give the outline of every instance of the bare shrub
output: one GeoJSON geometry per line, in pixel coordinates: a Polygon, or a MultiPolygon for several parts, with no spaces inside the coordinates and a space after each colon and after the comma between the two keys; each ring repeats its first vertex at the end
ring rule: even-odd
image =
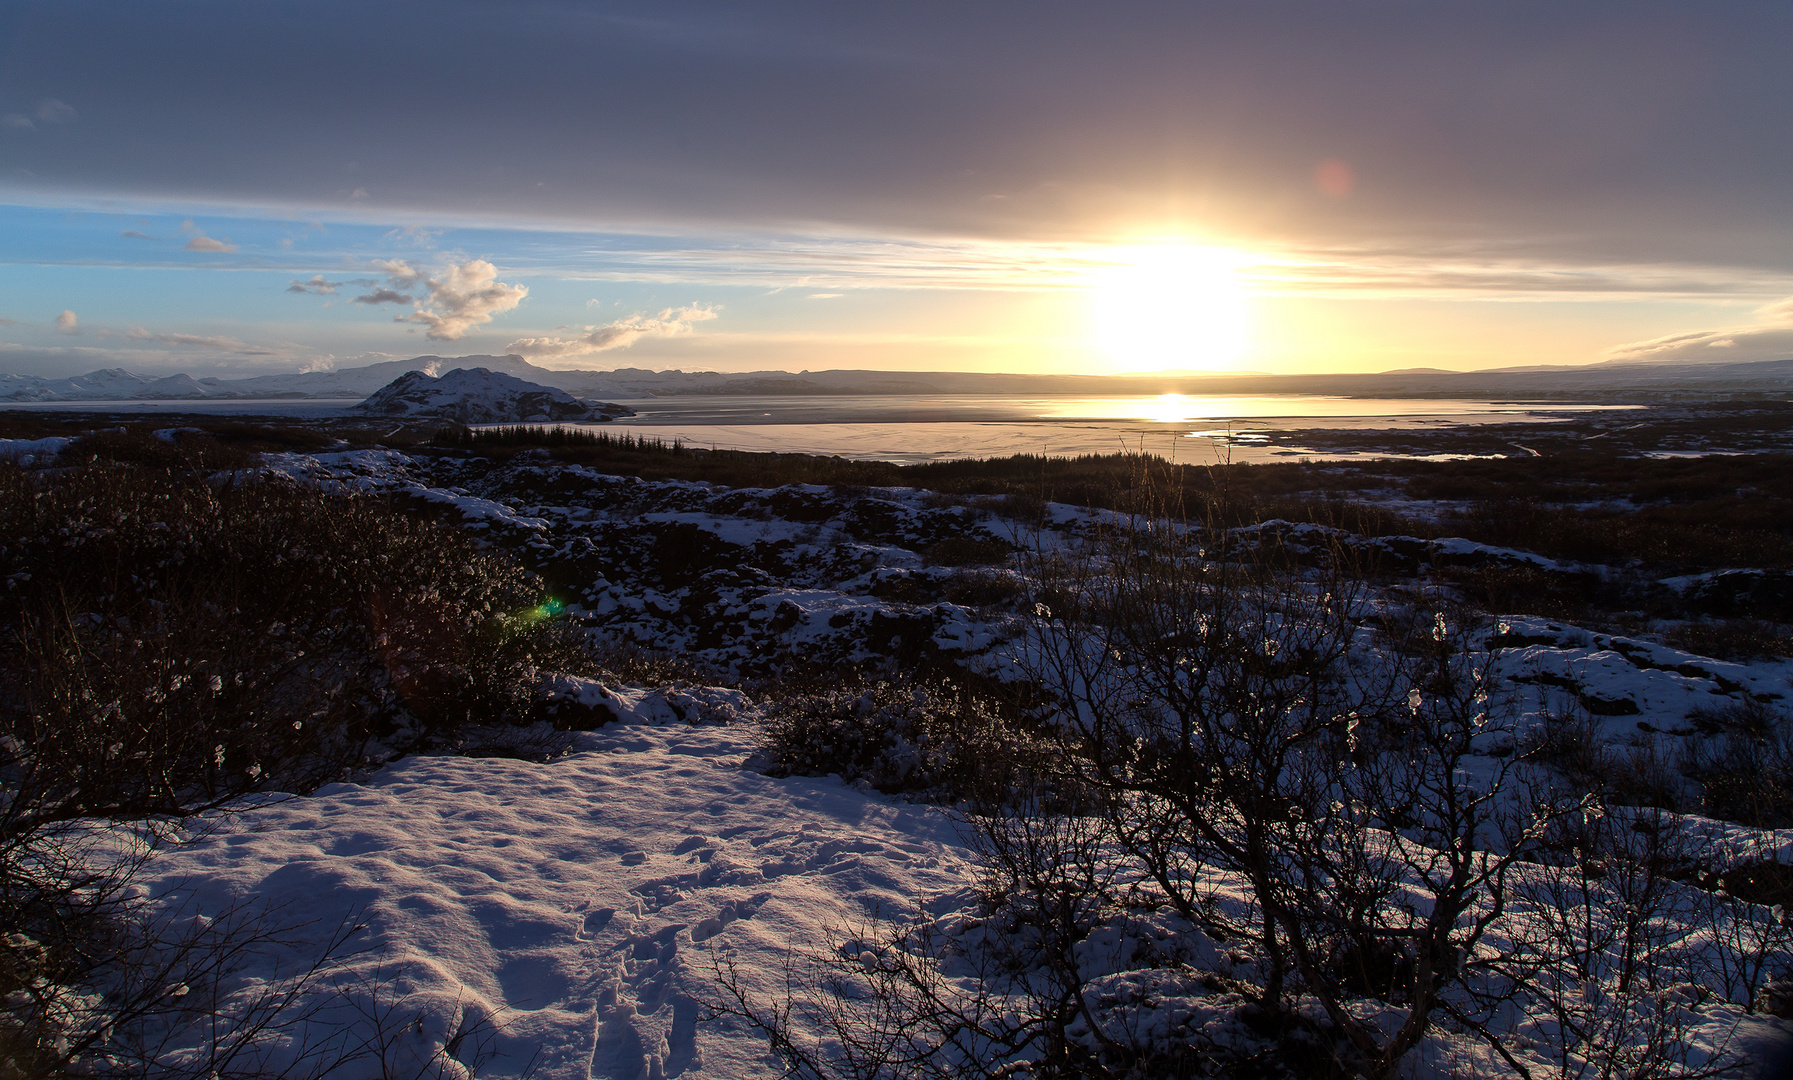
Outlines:
{"type": "Polygon", "coordinates": [[[1760,836],[1740,841],[1732,840],[1700,848],[1689,882],[1700,889],[1695,898],[1700,914],[1697,925],[1711,938],[1710,946],[1700,951],[1695,971],[1702,985],[1710,986],[1750,1014],[1772,1010],[1768,999],[1770,984],[1793,973],[1793,921],[1788,920],[1788,904],[1793,902],[1793,867],[1779,862],[1774,845],[1760,836]]]}
{"type": "Polygon", "coordinates": [[[1779,828],[1793,825],[1793,719],[1784,711],[1750,700],[1719,708],[1696,711],[1688,718],[1703,736],[1686,740],[1679,765],[1680,772],[1699,785],[1700,810],[1710,816],[1762,828],[1779,828]]]}
{"type": "Polygon", "coordinates": [[[903,676],[882,680],[853,679],[771,696],[760,730],[762,748],[770,760],[772,775],[840,775],[844,781],[862,781],[881,791],[930,798],[956,799],[992,783],[1002,787],[1004,770],[1040,753],[1036,744],[1005,720],[992,701],[951,680],[903,676]]]}
{"type": "MultiPolygon", "coordinates": [[[[1780,911],[1703,876],[1683,820],[1671,812],[1682,785],[1651,742],[1614,755],[1586,709],[1561,708],[1524,739],[1493,675],[1489,621],[1437,591],[1376,592],[1325,530],[1299,527],[1226,531],[1164,507],[1113,519],[1083,547],[1044,547],[1025,555],[1033,617],[1018,627],[1025,670],[1042,695],[1039,722],[1058,752],[1004,776],[1002,799],[969,801],[965,824],[983,867],[983,905],[974,926],[916,917],[840,936],[788,985],[782,1001],[755,995],[725,969],[726,1010],[763,1028],[793,1071],[812,1076],[1086,1076],[1290,1073],[1378,1078],[1400,1075],[1415,1048],[1442,1032],[1479,1040],[1517,1076],[1695,1079],[1734,1067],[1737,1059],[1703,1030],[1721,995],[1741,1004],[1789,959],[1780,911]],[[1129,938],[1130,913],[1155,906],[1176,913],[1189,953],[1174,943],[1124,961],[1137,986],[1205,985],[1273,1051],[1217,1041],[1194,1029],[1144,1031],[1141,1000],[1114,983],[1094,943],[1129,938]],[[1225,943],[1234,976],[1191,966],[1203,943],[1225,943]]],[[[836,750],[837,721],[792,734],[836,750]]],[[[878,744],[877,728],[845,743],[857,761],[878,744]]],[[[1745,858],[1726,873],[1769,879],[1745,858]]]]}
{"type": "Polygon", "coordinates": [[[1115,840],[1106,818],[1069,809],[1062,787],[1043,785],[1036,776],[994,800],[981,801],[960,818],[982,863],[980,916],[945,926],[919,909],[904,920],[875,920],[833,934],[827,949],[805,956],[787,972],[783,996],[756,995],[726,956],[717,967],[725,998],[714,1011],[740,1017],[762,1030],[791,1075],[815,1078],[1073,1078],[1194,1075],[1192,1047],[1163,1047],[1128,1023],[1128,1012],[1103,999],[1100,978],[1141,961],[1124,931],[1098,943],[1095,934],[1126,922],[1116,896],[1122,864],[1111,856],[1115,840]]]}
{"type": "Polygon", "coordinates": [[[1615,766],[1601,734],[1601,721],[1576,704],[1547,709],[1538,723],[1524,732],[1518,743],[1519,752],[1540,764],[1551,767],[1575,786],[1595,790],[1603,789],[1615,766]]]}
{"type": "MultiPolygon", "coordinates": [[[[158,836],[162,827],[264,790],[305,791],[368,759],[370,739],[400,750],[455,742],[470,723],[515,724],[529,717],[541,668],[584,664],[579,644],[547,617],[538,583],[513,562],[449,530],[391,510],[374,499],[313,489],[272,477],[120,463],[156,459],[164,440],[122,440],[81,466],[32,474],[0,463],[0,793],[0,1043],[27,1075],[52,1075],[75,1068],[128,1075],[247,1077],[263,1070],[271,1046],[305,1024],[311,987],[347,938],[333,937],[313,964],[244,997],[233,982],[251,958],[292,948],[302,935],[279,915],[239,905],[223,912],[166,913],[134,892],[135,870],[154,848],[116,856],[120,836],[158,836]]],[[[298,1076],[347,1050],[322,1044],[279,1067],[298,1076]]]]}
{"type": "Polygon", "coordinates": [[[1516,877],[1507,953],[1495,963],[1524,991],[1518,998],[1524,1017],[1514,1033],[1544,1050],[1555,1074],[1563,1078],[1630,1077],[1688,1080],[1719,1075],[1739,1063],[1722,1047],[1702,1047],[1690,1036],[1704,1022],[1700,1011],[1711,993],[1692,979],[1702,969],[1702,944],[1729,945],[1687,934],[1709,911],[1705,894],[1681,880],[1696,851],[1680,817],[1657,810],[1613,814],[1591,807],[1563,819],[1552,846],[1563,855],[1549,863],[1528,865],[1516,877]]]}
{"type": "Polygon", "coordinates": [[[515,722],[529,715],[537,669],[579,664],[579,647],[541,613],[539,585],[521,567],[454,532],[390,510],[373,500],[250,475],[221,480],[100,463],[45,476],[0,466],[0,571],[8,586],[0,605],[0,772],[15,796],[0,814],[0,831],[27,830],[56,817],[180,815],[268,785],[303,791],[360,759],[370,736],[419,739],[470,722],[515,722]]]}
{"type": "Polygon", "coordinates": [[[157,905],[135,887],[135,876],[161,839],[154,829],[121,844],[118,828],[70,822],[30,837],[10,837],[0,849],[0,1012],[0,1047],[10,1076],[96,1075],[164,1078],[255,1077],[277,1070],[294,1077],[320,1076],[349,1055],[341,1039],[308,1027],[323,1005],[315,993],[350,955],[361,926],[351,919],[327,928],[293,917],[291,912],[240,899],[203,912],[195,901],[157,905]]]}
{"type": "Polygon", "coordinates": [[[1676,624],[1661,634],[1665,643],[1697,655],[1732,661],[1747,662],[1759,659],[1793,656],[1793,629],[1785,624],[1753,619],[1692,619],[1676,624]]]}

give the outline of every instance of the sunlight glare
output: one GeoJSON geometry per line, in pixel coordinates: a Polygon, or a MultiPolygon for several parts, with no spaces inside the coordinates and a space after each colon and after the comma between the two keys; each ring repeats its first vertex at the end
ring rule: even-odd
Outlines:
{"type": "Polygon", "coordinates": [[[1238,269],[1242,260],[1238,253],[1219,248],[1177,244],[1159,244],[1115,249],[1115,265],[1097,274],[1092,289],[1092,339],[1116,371],[1150,371],[1171,369],[1220,370],[1239,367],[1249,342],[1250,299],[1238,269]]]}

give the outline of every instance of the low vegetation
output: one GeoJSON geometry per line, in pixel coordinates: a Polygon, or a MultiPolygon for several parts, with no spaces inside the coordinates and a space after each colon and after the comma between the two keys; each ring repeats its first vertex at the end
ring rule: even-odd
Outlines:
{"type": "MultiPolygon", "coordinates": [[[[1381,605],[1368,641],[1362,615],[1374,592],[1347,549],[1292,551],[1157,517],[1120,523],[1083,549],[1030,555],[1031,615],[1020,628],[1021,664],[1039,692],[1029,727],[1051,752],[973,755],[998,782],[961,781],[948,791],[980,860],[980,918],[948,927],[925,909],[852,927],[809,956],[783,998],[755,994],[724,965],[724,1011],[760,1028],[792,1075],[815,1078],[1244,1076],[1385,1077],[1404,1075],[1417,1048],[1443,1031],[1474,1042],[1516,1076],[1697,1078],[1725,1074],[1739,1058],[1692,1037],[1710,1007],[1780,1008],[1765,984],[1793,961],[1771,844],[1709,843],[1647,783],[1651,768],[1599,741],[1591,716],[1569,712],[1528,733],[1492,677],[1491,623],[1444,592],[1413,592],[1404,606],[1381,605]]],[[[913,755],[917,732],[963,729],[964,705],[889,685],[818,700],[773,723],[773,750],[787,761],[901,790],[890,756],[913,755]]],[[[1785,717],[1746,705],[1695,719],[1729,738],[1679,764],[1707,795],[1702,810],[1767,826],[1784,813],[1785,717]]]]}
{"type": "MultiPolygon", "coordinates": [[[[193,933],[151,915],[129,887],[134,871],[174,824],[259,791],[302,792],[399,751],[463,742],[466,727],[531,721],[538,672],[590,666],[578,642],[547,617],[540,583],[503,553],[480,547],[463,533],[404,514],[374,499],[305,487],[268,474],[230,470],[241,462],[228,446],[164,444],[109,433],[77,444],[67,468],[28,472],[0,462],[0,780],[6,796],[0,814],[0,1050],[24,1076],[113,1063],[121,1070],[173,1075],[143,1041],[180,1019],[197,1024],[193,1003],[169,997],[168,986],[214,986],[242,953],[280,939],[280,924],[247,912],[193,933]],[[87,826],[98,820],[141,832],[133,843],[87,826]],[[139,985],[149,972],[172,964],[162,985],[139,985]]],[[[250,1040],[270,1017],[244,1016],[224,1024],[250,1040]]]]}
{"type": "MultiPolygon", "coordinates": [[[[1702,736],[1677,758],[1606,743],[1585,704],[1524,730],[1493,682],[1490,609],[1612,613],[1736,655],[1785,652],[1791,610],[1769,577],[1723,595],[1661,585],[1665,574],[1793,566],[1793,494],[1782,459],[1636,462],[1628,477],[1594,454],[1557,461],[1174,466],[1131,454],[897,465],[697,449],[618,433],[515,427],[406,432],[415,453],[453,456],[537,453],[611,472],[739,485],[926,486],[939,501],[1039,524],[1052,500],[1129,511],[1075,545],[1026,551],[990,538],[930,539],[888,596],[1005,606],[1020,676],[1001,691],[940,668],[818,671],[796,664],[761,685],[763,755],[774,775],[818,775],[954,808],[978,856],[980,922],[948,931],[918,913],[857,928],[793,973],[789,997],[768,1002],[724,971],[722,1008],[761,1028],[793,1074],[820,1077],[1394,1076],[1440,1030],[1473,1040],[1523,1076],[1541,1044],[1555,1075],[1697,1078],[1733,1063],[1694,1055],[1690,1035],[1709,1004],[1783,1010],[1770,981],[1793,963],[1790,878],[1768,849],[1714,845],[1695,835],[1689,813],[1766,829],[1793,825],[1793,722],[1777,704],[1751,698],[1688,717],[1702,736]],[[1496,562],[1449,566],[1391,596],[1404,548],[1376,538],[1459,536],[1607,567],[1604,573],[1496,562]],[[1187,1018],[1148,1031],[1152,1002],[1173,998],[1225,1010],[1252,1038],[1232,1043],[1187,1018]],[[1328,526],[1297,547],[1282,529],[1235,530],[1275,519],[1328,526]],[[1394,487],[1408,498],[1394,510],[1369,498],[1394,487]]],[[[261,792],[299,793],[414,749],[549,759],[567,744],[541,721],[545,677],[555,672],[662,682],[713,677],[687,658],[622,647],[594,652],[526,564],[462,531],[376,497],[303,485],[255,468],[259,453],[343,446],[394,434],[214,423],[194,432],[129,425],[80,437],[55,469],[0,469],[0,1059],[20,1074],[249,1076],[258,1046],[354,936],[351,925],[248,1012],[221,1018],[204,1067],[172,1066],[157,1049],[207,1014],[187,993],[220,984],[250,950],[284,947],[279,915],[246,908],[204,925],[155,913],[132,889],[133,875],[179,823],[261,792]]]]}

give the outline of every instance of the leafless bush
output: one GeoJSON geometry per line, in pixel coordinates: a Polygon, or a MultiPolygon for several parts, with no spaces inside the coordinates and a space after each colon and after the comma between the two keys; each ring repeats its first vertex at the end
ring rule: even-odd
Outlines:
{"type": "Polygon", "coordinates": [[[1614,770],[1609,750],[1601,735],[1601,722],[1585,709],[1574,705],[1562,705],[1545,711],[1538,723],[1523,733],[1517,745],[1521,753],[1539,764],[1553,768],[1574,786],[1592,790],[1601,790],[1614,770]]]}
{"type": "Polygon", "coordinates": [[[0,813],[0,831],[28,831],[47,821],[94,816],[182,815],[260,787],[305,790],[359,759],[369,736],[424,738],[461,724],[518,721],[529,715],[536,669],[578,663],[577,647],[539,614],[540,587],[516,565],[446,528],[429,525],[367,499],[250,475],[214,479],[103,463],[46,475],[0,466],[0,574],[0,777],[13,796],[0,813]]]}
{"type": "Polygon", "coordinates": [[[292,918],[291,913],[239,898],[203,911],[197,902],[153,902],[136,887],[135,876],[157,845],[153,830],[122,844],[118,830],[72,822],[25,840],[13,837],[0,852],[0,921],[7,929],[0,950],[0,1048],[10,1076],[42,1077],[78,1074],[194,1080],[211,1077],[320,1076],[349,1056],[343,1040],[309,1027],[321,1007],[316,992],[350,954],[361,925],[349,918],[331,928],[292,918]]]}
{"type": "Polygon", "coordinates": [[[1746,662],[1760,658],[1785,657],[1793,654],[1793,629],[1786,624],[1753,619],[1702,619],[1682,622],[1664,631],[1663,640],[1670,645],[1698,655],[1724,660],[1746,662]]]}
{"type": "MultiPolygon", "coordinates": [[[[302,935],[277,914],[237,904],[224,911],[169,913],[135,893],[136,871],[153,846],[118,855],[119,836],[162,836],[160,823],[185,820],[259,790],[305,791],[365,759],[368,739],[378,736],[401,748],[453,742],[470,723],[518,723],[529,716],[540,669],[578,665],[584,654],[544,616],[539,585],[515,564],[454,532],[393,511],[373,499],[312,489],[271,477],[123,464],[114,459],[156,450],[134,442],[78,467],[33,473],[0,463],[0,804],[0,1041],[25,1075],[52,1075],[74,1068],[125,1075],[249,1077],[275,1059],[262,1053],[307,1024],[311,988],[347,939],[332,938],[316,961],[243,997],[233,982],[251,958],[291,949],[302,935]]],[[[321,1043],[278,1067],[297,1076],[347,1050],[321,1043]]]]}
{"type": "Polygon", "coordinates": [[[1124,932],[1098,944],[1091,935],[1125,920],[1116,903],[1118,863],[1106,817],[1067,810],[1064,790],[1034,784],[968,811],[963,820],[983,863],[981,916],[944,926],[920,908],[906,921],[876,920],[835,934],[827,950],[802,957],[787,971],[783,996],[756,995],[726,956],[717,969],[726,997],[714,1011],[743,1018],[763,1032],[791,1074],[804,1077],[905,1078],[1194,1076],[1189,1047],[1164,1048],[1128,1025],[1126,1011],[1105,1007],[1098,989],[1099,977],[1143,961],[1124,932]]]}
{"type": "Polygon", "coordinates": [[[1017,765],[1040,752],[1038,744],[1007,721],[993,703],[966,687],[948,680],[902,676],[881,680],[858,679],[771,696],[760,738],[775,775],[839,775],[847,781],[862,780],[881,791],[955,800],[989,784],[1005,785],[1004,766],[1017,765]]]}
{"type": "Polygon", "coordinates": [[[1679,770],[1700,786],[1700,810],[1714,817],[1758,827],[1786,827],[1793,823],[1793,719],[1784,711],[1750,700],[1720,708],[1695,711],[1689,718],[1704,738],[1690,739],[1684,747],[1679,770]]]}
{"type": "Polygon", "coordinates": [[[1623,813],[1590,808],[1561,820],[1551,846],[1563,854],[1552,862],[1528,865],[1516,878],[1507,954],[1495,963],[1524,991],[1519,1000],[1524,1018],[1513,1032],[1545,1051],[1553,1072],[1562,1078],[1627,1077],[1687,1080],[1718,1075],[1738,1063],[1724,1048],[1701,1047],[1690,1035],[1704,1021],[1700,1011],[1711,992],[1694,980],[1715,944],[1721,952],[1727,943],[1690,935],[1688,930],[1707,922],[1714,910],[1700,889],[1681,880],[1696,851],[1679,816],[1654,809],[1623,813]]]}
{"type": "MultiPolygon", "coordinates": [[[[494,1011],[476,1002],[457,998],[444,1010],[441,1003],[421,1003],[398,991],[400,972],[383,967],[365,973],[334,978],[330,1018],[335,1021],[341,1052],[336,1066],[371,1073],[383,1080],[474,1080],[485,1066],[499,1056],[499,1040],[507,1028],[504,1010],[494,1011]]],[[[533,1074],[540,1050],[516,1072],[519,1080],[527,1080],[533,1074]]]]}
{"type": "Polygon", "coordinates": [[[1264,1066],[1186,1030],[1140,1038],[1123,1011],[1103,1005],[1104,969],[1090,949],[1128,921],[1126,903],[1163,904],[1198,938],[1229,944],[1248,980],[1192,969],[1175,948],[1127,962],[1233,993],[1237,1016],[1276,1036],[1299,1033],[1312,1049],[1305,1075],[1396,1076],[1414,1049],[1441,1030],[1479,1040],[1517,1076],[1695,1079],[1733,1067],[1735,1058],[1700,1031],[1719,995],[1742,1004],[1790,958],[1779,912],[1704,880],[1675,805],[1681,785],[1659,753],[1613,754],[1586,710],[1561,709],[1525,739],[1492,674],[1487,620],[1438,591],[1377,592],[1323,529],[1224,531],[1164,508],[1114,520],[1081,548],[1043,546],[1025,557],[1033,617],[1019,627],[1024,667],[1045,700],[1041,722],[1059,749],[1039,767],[1006,775],[1006,801],[974,802],[966,823],[984,867],[984,918],[975,928],[917,919],[842,937],[775,1005],[727,977],[728,1010],[762,1027],[793,1070],[812,1076],[1101,1076],[1247,1072],[1264,1066]]]}
{"type": "Polygon", "coordinates": [[[1695,973],[1702,985],[1709,986],[1751,1014],[1769,1010],[1768,987],[1793,973],[1793,921],[1788,920],[1787,905],[1793,894],[1785,885],[1793,875],[1793,868],[1778,862],[1773,845],[1758,837],[1702,847],[1695,855],[1694,872],[1686,877],[1699,890],[1694,897],[1700,916],[1697,923],[1710,938],[1710,945],[1700,951],[1695,973]]]}

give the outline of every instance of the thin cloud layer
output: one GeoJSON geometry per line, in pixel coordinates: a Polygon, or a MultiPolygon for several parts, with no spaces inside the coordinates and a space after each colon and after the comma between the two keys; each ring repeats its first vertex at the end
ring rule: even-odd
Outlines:
{"type": "Polygon", "coordinates": [[[78,111],[72,106],[55,98],[47,98],[37,103],[30,116],[16,112],[0,115],[0,126],[16,129],[31,130],[36,127],[35,121],[54,125],[74,122],[78,117],[78,111]]]}
{"type": "MultiPolygon", "coordinates": [[[[497,36],[482,5],[434,4],[425,29],[395,38],[351,31],[360,8],[343,0],[317,0],[290,11],[205,0],[169,7],[100,0],[93,4],[42,4],[19,27],[8,80],[16,86],[79,86],[84,139],[15,139],[0,187],[336,209],[373,201],[407,221],[442,223],[460,216],[551,225],[859,229],[891,235],[1106,239],[1153,227],[1226,230],[1225,242],[1507,242],[1529,257],[1748,263],[1778,262],[1793,236],[1793,128],[1782,121],[1792,107],[1793,6],[1771,0],[1702,5],[1544,3],[1386,5],[1300,0],[1274,5],[1177,4],[881,6],[697,2],[622,14],[605,5],[511,5],[497,36]],[[402,127],[367,123],[368,100],[407,102],[402,127]],[[482,116],[479,163],[468,161],[465,131],[482,116]],[[429,82],[441,70],[480,70],[481,79],[429,82]],[[274,52],[308,57],[303,66],[265,64],[274,52]]],[[[14,115],[41,124],[22,98],[14,115]]]]}
{"type": "Polygon", "coordinates": [[[628,347],[646,337],[674,337],[692,332],[695,323],[716,319],[719,313],[709,305],[692,304],[679,308],[666,308],[655,314],[638,313],[606,324],[585,327],[582,334],[572,337],[543,336],[517,339],[506,346],[506,351],[529,358],[546,359],[567,359],[628,347]]]}
{"type": "Polygon", "coordinates": [[[77,110],[72,106],[53,97],[39,102],[35,111],[36,119],[44,123],[58,124],[72,122],[78,118],[77,110]]]}
{"type": "Polygon", "coordinates": [[[1619,362],[1744,362],[1793,359],[1793,296],[1758,308],[1754,323],[1727,328],[1681,333],[1618,346],[1608,351],[1607,359],[1619,362]]]}
{"type": "Polygon", "coordinates": [[[126,339],[150,342],[182,348],[196,348],[221,351],[248,357],[278,357],[290,355],[291,349],[251,344],[234,338],[169,332],[154,332],[141,328],[132,328],[123,335],[126,339]]]}

